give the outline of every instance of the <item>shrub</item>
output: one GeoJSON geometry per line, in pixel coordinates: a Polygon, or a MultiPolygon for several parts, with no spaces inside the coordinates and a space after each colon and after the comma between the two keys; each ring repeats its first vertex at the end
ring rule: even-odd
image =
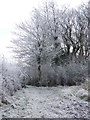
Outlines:
{"type": "Polygon", "coordinates": [[[87,65],[80,63],[75,63],[74,61],[70,61],[72,62],[69,62],[69,64],[61,66],[53,66],[53,67],[48,64],[42,65],[41,75],[41,79],[38,83],[38,73],[36,74],[35,72],[35,74],[29,82],[30,85],[41,86],[51,86],[64,85],[62,86],[66,85],[70,86],[75,85],[79,85],[84,82],[87,75],[87,65]]]}
{"type": "Polygon", "coordinates": [[[14,65],[12,65],[8,63],[6,64],[5,64],[2,70],[2,99],[3,97],[2,102],[6,103],[5,102],[7,98],[7,96],[11,96],[15,94],[14,93],[18,90],[21,89],[21,85],[19,77],[20,72],[18,67],[14,65]]]}
{"type": "Polygon", "coordinates": [[[87,75],[87,69],[86,65],[84,65],[81,63],[76,63],[72,61],[72,62],[68,64],[65,68],[66,68],[67,80],[67,85],[79,85],[84,82],[87,75]]]}

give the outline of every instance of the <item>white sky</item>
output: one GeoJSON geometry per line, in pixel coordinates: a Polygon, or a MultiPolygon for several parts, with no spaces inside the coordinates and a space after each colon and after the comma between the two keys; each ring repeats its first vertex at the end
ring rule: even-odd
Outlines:
{"type": "MultiPolygon", "coordinates": [[[[28,18],[33,8],[33,7],[37,7],[42,1],[43,3],[43,0],[0,0],[0,53],[4,53],[5,55],[9,57],[9,53],[7,51],[6,46],[9,45],[10,40],[12,39],[12,35],[11,32],[14,28],[15,23],[18,23],[23,20],[28,18]]],[[[77,7],[78,6],[83,2],[89,1],[87,0],[56,0],[58,4],[58,5],[69,4],[73,7],[77,7]]]]}

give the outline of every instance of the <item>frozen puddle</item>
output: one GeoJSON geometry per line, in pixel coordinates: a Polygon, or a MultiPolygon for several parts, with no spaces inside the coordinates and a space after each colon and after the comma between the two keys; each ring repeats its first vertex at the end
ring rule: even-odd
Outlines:
{"type": "Polygon", "coordinates": [[[54,87],[41,87],[27,86],[27,88],[23,88],[23,89],[15,93],[15,95],[11,98],[13,102],[10,105],[2,106],[2,117],[13,118],[88,118],[88,102],[80,99],[75,96],[76,92],[80,89],[80,86],[66,87],[60,87],[62,86],[54,87]]]}

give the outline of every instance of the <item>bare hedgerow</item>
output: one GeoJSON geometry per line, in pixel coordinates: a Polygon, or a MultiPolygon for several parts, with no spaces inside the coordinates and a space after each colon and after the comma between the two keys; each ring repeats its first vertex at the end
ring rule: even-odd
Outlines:
{"type": "Polygon", "coordinates": [[[87,76],[87,65],[80,63],[76,63],[72,61],[64,68],[66,68],[67,80],[67,85],[79,85],[85,81],[87,76]]]}
{"type": "MultiPolygon", "coordinates": [[[[42,66],[42,78],[40,82],[39,80],[39,85],[37,86],[51,86],[64,85],[62,86],[67,85],[71,86],[74,85],[79,85],[85,81],[87,76],[87,65],[80,63],[76,63],[72,61],[69,63],[69,64],[61,66],[57,66],[53,67],[48,64],[42,66]]],[[[36,79],[32,79],[31,84],[32,85],[37,85],[34,83],[37,83],[37,77],[36,79]]]]}

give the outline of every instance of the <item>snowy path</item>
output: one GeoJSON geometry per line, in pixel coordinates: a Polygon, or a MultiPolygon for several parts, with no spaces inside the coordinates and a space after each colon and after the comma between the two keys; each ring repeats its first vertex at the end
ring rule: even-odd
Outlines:
{"type": "Polygon", "coordinates": [[[7,105],[2,107],[2,116],[4,117],[21,118],[19,117],[26,118],[61,118],[88,118],[88,102],[85,101],[80,99],[75,96],[76,92],[81,88],[79,86],[67,87],[60,87],[62,86],[47,88],[49,87],[39,87],[27,86],[27,88],[24,88],[16,93],[14,94],[16,95],[12,96],[12,104],[7,106],[7,105]]]}

